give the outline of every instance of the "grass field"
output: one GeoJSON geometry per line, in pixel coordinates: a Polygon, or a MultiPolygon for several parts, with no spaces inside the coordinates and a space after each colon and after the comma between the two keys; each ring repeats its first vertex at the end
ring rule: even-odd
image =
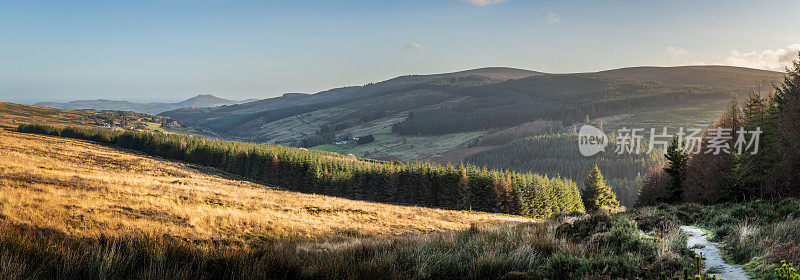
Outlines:
{"type": "Polygon", "coordinates": [[[130,153],[82,141],[4,131],[0,136],[0,219],[16,224],[24,224],[51,229],[74,236],[121,236],[134,234],[165,235],[195,240],[224,240],[242,242],[261,239],[298,238],[339,235],[388,235],[415,234],[468,228],[472,223],[530,222],[523,217],[370,203],[318,195],[289,192],[240,180],[188,165],[130,153]]]}

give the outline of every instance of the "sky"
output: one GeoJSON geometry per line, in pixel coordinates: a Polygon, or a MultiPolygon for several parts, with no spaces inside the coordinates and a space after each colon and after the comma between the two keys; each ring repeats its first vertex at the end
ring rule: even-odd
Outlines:
{"type": "Polygon", "coordinates": [[[513,67],[553,73],[590,72],[630,66],[659,66],[723,64],[775,70],[780,70],[798,55],[800,36],[796,22],[800,1],[560,1],[488,0],[328,1],[154,0],[86,0],[20,1],[0,0],[0,101],[27,103],[97,98],[139,101],[176,101],[204,93],[230,99],[269,98],[289,92],[313,93],[332,88],[377,82],[401,75],[439,73],[493,66],[513,67]]]}

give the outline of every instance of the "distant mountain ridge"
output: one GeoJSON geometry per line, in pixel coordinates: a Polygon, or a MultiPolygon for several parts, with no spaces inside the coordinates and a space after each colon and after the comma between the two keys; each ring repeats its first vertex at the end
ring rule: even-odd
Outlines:
{"type": "Polygon", "coordinates": [[[131,111],[150,114],[157,114],[162,112],[174,110],[182,108],[197,108],[216,107],[226,105],[231,105],[254,101],[250,100],[239,101],[220,98],[210,94],[201,94],[183,101],[172,103],[161,102],[145,103],[138,103],[126,101],[99,99],[93,100],[79,100],[62,103],[56,102],[42,102],[34,104],[36,106],[49,107],[59,109],[69,109],[74,110],[85,109],[108,110],[131,111]]]}

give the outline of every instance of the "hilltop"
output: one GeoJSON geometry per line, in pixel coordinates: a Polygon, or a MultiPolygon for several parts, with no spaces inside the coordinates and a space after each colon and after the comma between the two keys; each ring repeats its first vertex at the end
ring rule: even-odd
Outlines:
{"type": "Polygon", "coordinates": [[[651,80],[672,83],[694,85],[717,86],[734,89],[745,90],[757,90],[766,86],[769,86],[771,82],[780,81],[782,73],[773,71],[740,67],[728,66],[690,66],[660,67],[644,66],[642,67],[630,67],[596,72],[596,74],[600,74],[635,80],[651,80]]]}
{"type": "Polygon", "coordinates": [[[85,109],[104,110],[131,111],[143,113],[154,114],[181,108],[197,108],[212,107],[244,103],[252,100],[239,101],[223,99],[209,94],[201,94],[183,101],[172,103],[157,102],[153,103],[138,103],[126,101],[107,100],[103,99],[91,100],[77,100],[64,103],[54,102],[43,102],[37,103],[34,105],[61,109],[69,109],[76,110],[85,109]]]}

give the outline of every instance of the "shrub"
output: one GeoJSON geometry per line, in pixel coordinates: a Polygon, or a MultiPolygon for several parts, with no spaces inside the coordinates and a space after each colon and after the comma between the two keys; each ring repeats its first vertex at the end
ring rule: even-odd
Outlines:
{"type": "Polygon", "coordinates": [[[357,144],[360,145],[366,144],[374,142],[374,137],[371,133],[370,135],[359,137],[357,144]]]}
{"type": "Polygon", "coordinates": [[[556,234],[558,237],[571,239],[577,242],[582,242],[593,235],[599,233],[607,231],[611,225],[612,219],[607,213],[600,213],[591,215],[578,219],[571,223],[563,223],[556,228],[556,234]]]}
{"type": "Polygon", "coordinates": [[[781,263],[781,267],[777,268],[775,271],[775,275],[777,280],[800,280],[800,275],[798,275],[796,270],[793,268],[792,264],[782,261],[781,263]]]}
{"type": "Polygon", "coordinates": [[[612,224],[611,228],[602,243],[618,253],[649,251],[655,251],[655,245],[650,241],[642,237],[635,222],[627,219],[619,219],[612,224]]]}

